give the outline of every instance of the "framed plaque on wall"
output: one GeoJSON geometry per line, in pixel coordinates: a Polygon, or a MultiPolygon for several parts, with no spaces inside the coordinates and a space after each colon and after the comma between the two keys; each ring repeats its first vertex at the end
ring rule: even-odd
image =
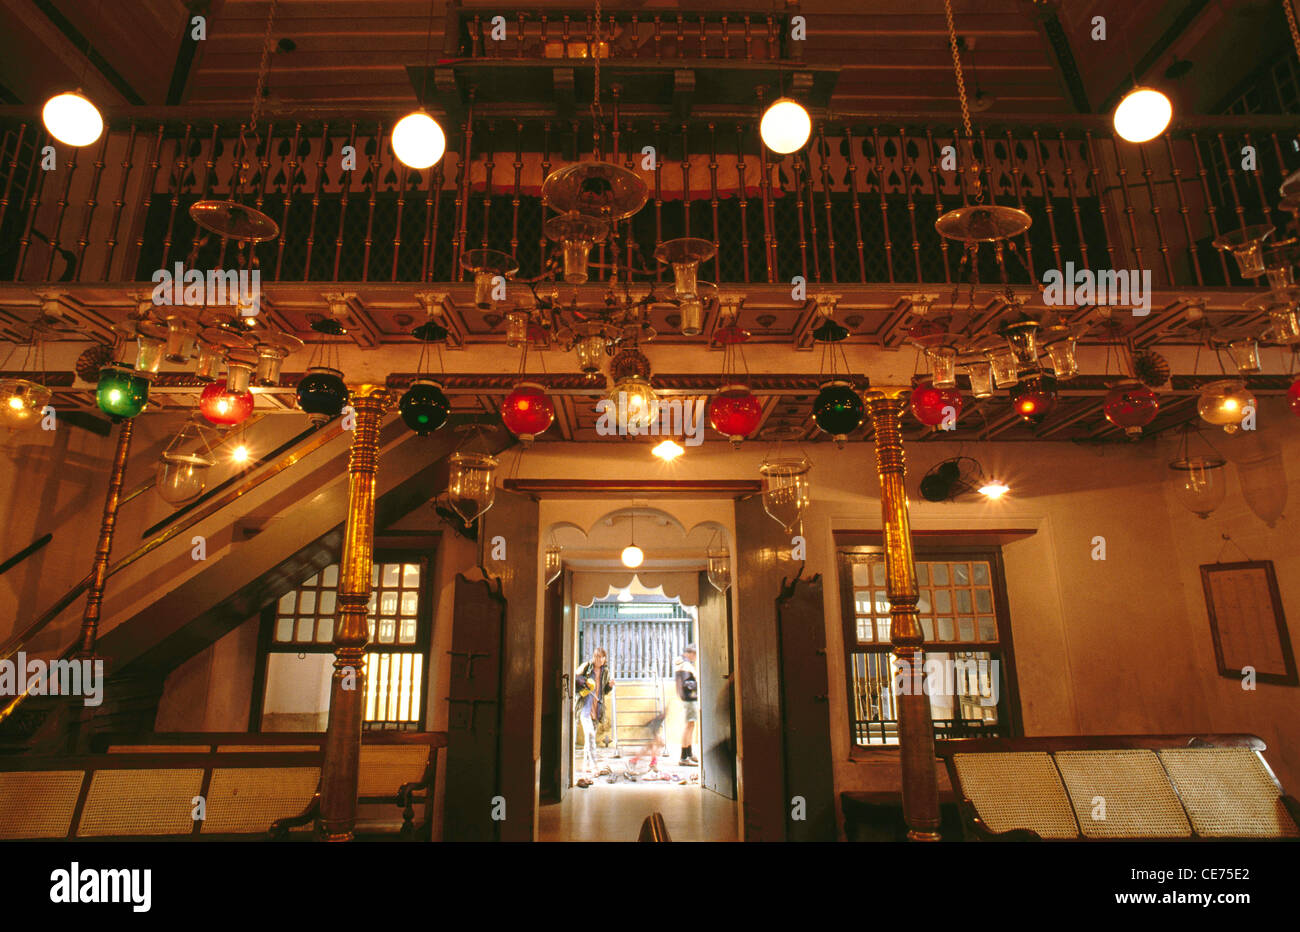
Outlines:
{"type": "Polygon", "coordinates": [[[1212,637],[1219,673],[1223,676],[1239,680],[1245,667],[1254,668],[1257,681],[1282,685],[1300,685],[1295,658],[1286,624],[1272,561],[1204,564],[1200,567],[1212,637]]]}

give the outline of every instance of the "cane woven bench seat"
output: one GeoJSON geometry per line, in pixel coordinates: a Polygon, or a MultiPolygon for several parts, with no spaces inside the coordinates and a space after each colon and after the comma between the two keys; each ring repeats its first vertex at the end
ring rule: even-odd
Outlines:
{"type": "Polygon", "coordinates": [[[1085,840],[1300,839],[1300,802],[1284,793],[1262,755],[1265,743],[1254,735],[1141,735],[958,739],[936,742],[936,754],[945,761],[967,838],[998,840],[1085,840]]]}
{"type": "Polygon", "coordinates": [[[1191,827],[1176,794],[1170,784],[1156,755],[1148,750],[1056,751],[1054,758],[1070,797],[1082,834],[1090,838],[1120,839],[1139,838],[1186,838],[1191,836],[1191,827]]]}
{"type": "Polygon", "coordinates": [[[207,813],[201,829],[202,834],[242,834],[266,831],[271,822],[303,811],[313,799],[321,774],[318,767],[278,768],[214,768],[207,798],[207,813]]]}
{"type": "Polygon", "coordinates": [[[0,838],[11,839],[62,838],[68,835],[85,775],[84,770],[59,770],[42,772],[0,772],[0,838]]]}
{"type": "Polygon", "coordinates": [[[1050,754],[1043,752],[1012,752],[1008,753],[954,754],[953,763],[960,777],[961,785],[983,821],[991,831],[999,833],[1028,829],[1043,838],[1075,838],[1079,832],[1070,802],[1050,754]]]}
{"type": "Polygon", "coordinates": [[[1205,838],[1243,838],[1300,837],[1300,829],[1283,804],[1281,791],[1255,752],[1243,748],[1163,749],[1158,755],[1180,797],[1196,833],[1205,838]]]}
{"type": "Polygon", "coordinates": [[[186,835],[192,832],[195,800],[200,794],[204,773],[202,768],[169,769],[137,769],[101,770],[93,773],[90,788],[83,807],[76,832],[77,837],[186,835]]]}

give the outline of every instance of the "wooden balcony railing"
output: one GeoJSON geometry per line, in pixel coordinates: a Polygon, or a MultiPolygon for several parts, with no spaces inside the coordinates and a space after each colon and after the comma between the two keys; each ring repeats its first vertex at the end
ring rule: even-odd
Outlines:
{"type": "MultiPolygon", "coordinates": [[[[263,281],[446,282],[465,280],[458,261],[464,250],[487,246],[513,254],[526,274],[536,274],[556,245],[544,239],[539,188],[549,171],[592,155],[590,121],[476,116],[472,105],[448,129],[447,155],[430,171],[412,171],[394,159],[388,137],[397,114],[272,114],[250,156],[251,174],[240,187],[234,167],[242,127],[238,119],[176,111],[139,111],[110,115],[111,131],[84,151],[55,146],[56,168],[44,171],[48,140],[39,121],[0,107],[0,282],[149,282],[154,271],[182,262],[193,268],[221,268],[235,261],[232,246],[198,236],[186,208],[199,198],[234,196],[265,211],[281,226],[282,236],[255,248],[263,281]]],[[[934,218],[971,200],[968,149],[952,124],[916,126],[867,115],[816,119],[811,141],[801,152],[778,160],[758,144],[754,114],[681,122],[664,116],[614,114],[604,131],[604,157],[643,174],[651,190],[647,206],[620,227],[626,252],[617,263],[662,279],[666,271],[652,260],[655,243],[687,234],[714,241],[718,255],[702,265],[701,278],[726,283],[777,282],[950,284],[967,279],[960,248],[936,235],[934,218]]],[[[1150,268],[1155,288],[1246,285],[1226,257],[1209,245],[1218,234],[1255,223],[1273,223],[1280,237],[1292,218],[1278,208],[1278,185],[1300,162],[1295,122],[1254,118],[1189,118],[1149,144],[1135,145],[1113,138],[1104,117],[1070,117],[1057,121],[1010,121],[978,126],[974,141],[986,202],[1020,206],[1034,217],[1033,227],[1017,241],[1008,267],[1013,283],[1039,282],[1048,268],[1150,268]]],[[[601,277],[610,275],[614,257],[603,243],[592,251],[601,277]]],[[[983,255],[979,279],[998,281],[991,255],[983,255]]]]}

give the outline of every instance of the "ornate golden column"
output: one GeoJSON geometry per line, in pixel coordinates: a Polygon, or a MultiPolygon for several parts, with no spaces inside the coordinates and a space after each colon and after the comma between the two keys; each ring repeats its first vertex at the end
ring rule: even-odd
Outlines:
{"type": "Polygon", "coordinates": [[[929,697],[924,688],[923,634],[917,615],[918,594],[909,513],[904,481],[906,473],[901,428],[902,409],[911,392],[906,386],[869,389],[865,396],[874,431],[877,468],[881,491],[881,507],[886,569],[886,587],[891,606],[891,644],[902,670],[896,677],[904,687],[898,699],[898,727],[902,775],[903,807],[910,841],[939,841],[938,789],[935,773],[934,733],[929,697]]]}
{"type": "Polygon", "coordinates": [[[120,423],[117,444],[102,515],[98,539],[94,555],[80,633],[77,655],[82,658],[90,658],[94,652],[104,590],[108,574],[109,561],[133,431],[133,420],[125,419],[120,423]]]}
{"type": "Polygon", "coordinates": [[[321,780],[321,831],[325,841],[351,841],[356,817],[359,764],[365,687],[364,658],[368,638],[367,607],[371,594],[376,480],[380,423],[393,398],[383,386],[353,387],[351,401],[356,420],[349,464],[348,504],[337,597],[338,612],[333,639],[335,658],[321,780]]]}

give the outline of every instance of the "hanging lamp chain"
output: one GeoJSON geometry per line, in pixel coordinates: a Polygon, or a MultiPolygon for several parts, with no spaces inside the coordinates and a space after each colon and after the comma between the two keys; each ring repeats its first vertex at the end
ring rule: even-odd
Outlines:
{"type": "Polygon", "coordinates": [[[971,183],[975,193],[974,199],[977,204],[983,202],[983,190],[979,175],[980,167],[975,155],[972,127],[959,49],[951,0],[944,0],[945,14],[959,100],[964,133],[971,156],[971,183]]]}
{"type": "Polygon", "coordinates": [[[264,97],[269,67],[269,62],[272,46],[273,27],[279,0],[271,0],[266,25],[256,88],[254,95],[249,128],[250,135],[256,138],[258,124],[264,97]]]}
{"type": "Polygon", "coordinates": [[[1290,33],[1298,58],[1300,58],[1300,27],[1298,27],[1295,11],[1293,7],[1293,0],[1283,0],[1283,5],[1285,9],[1290,33]]]}
{"type": "Polygon", "coordinates": [[[601,116],[601,57],[600,52],[602,9],[601,0],[595,0],[595,11],[594,34],[592,48],[592,53],[594,60],[594,82],[593,101],[591,110],[593,121],[593,154],[597,160],[601,160],[601,116]]]}

